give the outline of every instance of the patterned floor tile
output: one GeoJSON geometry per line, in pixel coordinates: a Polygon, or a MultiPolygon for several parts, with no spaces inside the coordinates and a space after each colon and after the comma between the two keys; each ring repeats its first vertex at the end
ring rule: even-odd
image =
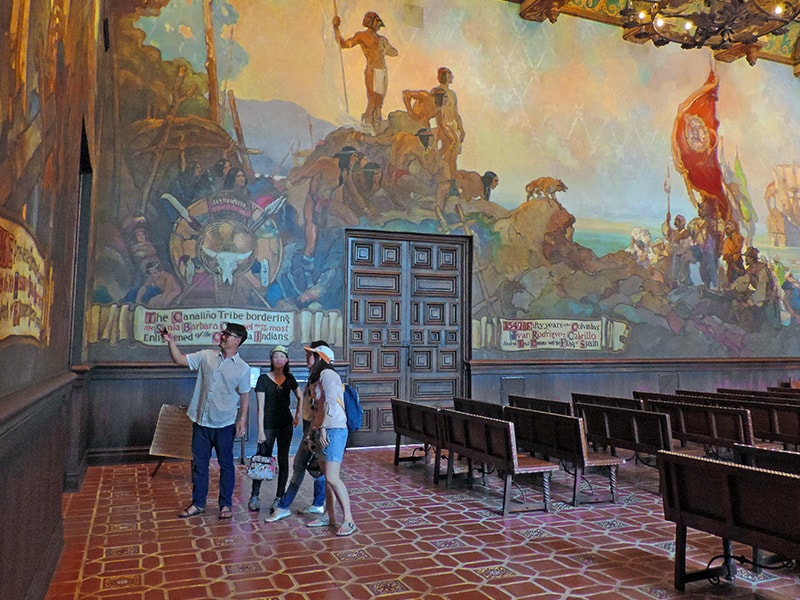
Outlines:
{"type": "Polygon", "coordinates": [[[779,577],[763,569],[761,573],[756,573],[750,569],[746,568],[738,568],[736,574],[736,578],[757,584],[776,580],[779,577]]]}
{"type": "MultiPolygon", "coordinates": [[[[444,481],[434,486],[430,469],[419,463],[393,466],[393,448],[347,449],[342,469],[359,532],[351,537],[337,537],[335,527],[307,528],[312,516],[297,514],[275,524],[263,523],[264,514],[246,511],[250,482],[238,471],[233,520],[219,521],[215,511],[192,520],[177,519],[177,513],[191,496],[190,464],[185,461],[167,461],[153,478],[153,463],[89,467],[81,491],[63,496],[65,547],[46,600],[89,599],[159,600],[203,598],[313,600],[347,598],[498,600],[521,598],[611,600],[692,599],[793,600],[800,596],[798,569],[767,571],[758,576],[742,567],[735,581],[714,586],[704,581],[690,583],[682,594],[673,588],[674,525],[664,521],[656,470],[627,461],[619,470],[619,502],[571,507],[572,476],[559,470],[551,481],[553,510],[499,515],[504,484],[493,474],[468,486],[462,476],[448,489],[444,481]]],[[[690,530],[686,567],[696,571],[721,551],[719,538],[690,530]]],[[[310,504],[311,480],[302,486],[294,508],[310,504]]],[[[217,468],[213,463],[209,498],[216,499],[217,468]]],[[[607,484],[606,478],[589,475],[596,490],[607,484]]],[[[535,484],[522,490],[527,496],[540,497],[535,484]]],[[[275,483],[267,482],[264,497],[272,497],[275,483]]],[[[735,554],[751,555],[748,547],[735,548],[735,554]]]]}
{"type": "Polygon", "coordinates": [[[492,567],[480,568],[476,570],[478,574],[482,577],[487,580],[491,580],[500,578],[509,577],[515,575],[514,573],[505,567],[501,566],[492,567]]]}
{"type": "Polygon", "coordinates": [[[136,574],[125,575],[108,577],[102,578],[102,585],[103,589],[116,589],[140,586],[141,584],[141,576],[136,574]]]}
{"type": "Polygon", "coordinates": [[[388,581],[382,581],[369,584],[367,586],[373,593],[375,596],[379,596],[399,593],[411,590],[405,584],[400,581],[394,580],[390,580],[388,581]]]}

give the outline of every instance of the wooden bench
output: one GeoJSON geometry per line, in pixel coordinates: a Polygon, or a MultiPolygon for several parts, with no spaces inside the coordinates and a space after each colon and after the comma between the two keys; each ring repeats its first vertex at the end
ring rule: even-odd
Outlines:
{"type": "Polygon", "coordinates": [[[670,452],[659,452],[658,457],[665,519],[676,523],[674,585],[677,590],[684,591],[686,583],[722,576],[729,580],[735,579],[736,568],[731,548],[734,541],[789,557],[800,557],[800,476],[670,452]],[[688,527],[722,537],[723,565],[692,572],[686,570],[687,531],[688,527]]]}
{"type": "Polygon", "coordinates": [[[754,398],[741,396],[721,394],[711,392],[690,396],[659,394],[648,392],[633,392],[644,398],[648,397],[662,399],[669,401],[679,401],[742,408],[750,410],[754,439],[769,443],[776,443],[783,444],[784,448],[800,446],[800,405],[793,403],[786,403],[779,399],[774,401],[763,398],[754,398]]]}
{"type": "Polygon", "coordinates": [[[722,398],[725,399],[738,399],[750,401],[766,402],[786,404],[798,404],[798,398],[788,395],[777,393],[750,391],[742,390],[738,392],[728,391],[718,391],[712,392],[692,390],[684,390],[680,389],[675,392],[676,395],[687,397],[722,398]]]}
{"type": "Polygon", "coordinates": [[[575,507],[583,503],[606,502],[616,502],[617,492],[616,485],[618,468],[622,461],[616,456],[589,451],[582,418],[507,406],[504,408],[506,418],[514,424],[519,449],[574,464],[575,469],[572,502],[575,507]],[[608,469],[610,490],[610,494],[580,494],[580,484],[587,470],[594,467],[603,467],[608,469]]]}
{"type": "MultiPolygon", "coordinates": [[[[515,430],[513,423],[506,421],[441,408],[440,414],[445,447],[452,458],[456,453],[468,459],[468,472],[471,476],[473,461],[496,468],[504,482],[503,501],[501,513],[505,517],[511,512],[519,512],[543,509],[548,512],[551,508],[550,491],[550,478],[552,471],[558,470],[558,465],[524,454],[519,454],[517,450],[515,430]],[[543,482],[543,501],[527,503],[523,495],[522,506],[511,507],[511,493],[514,476],[523,474],[542,474],[543,482]]],[[[447,487],[451,485],[454,469],[454,462],[451,458],[448,462],[447,473],[447,487]]]]}
{"type": "Polygon", "coordinates": [[[424,458],[427,462],[428,450],[433,447],[435,457],[433,479],[436,484],[440,479],[441,450],[443,443],[439,413],[439,409],[435,407],[393,398],[391,402],[393,425],[396,436],[394,459],[394,465],[398,465],[402,461],[414,461],[424,458]],[[401,436],[423,444],[423,456],[400,456],[401,436]]]}
{"type": "Polygon", "coordinates": [[[777,391],[765,390],[752,390],[733,388],[717,388],[716,392],[718,393],[748,396],[756,398],[781,399],[788,403],[800,401],[800,397],[797,393],[797,390],[786,389],[777,391]]]}
{"type": "Polygon", "coordinates": [[[575,403],[590,404],[599,404],[607,406],[611,406],[636,410],[644,410],[643,402],[639,399],[607,396],[601,395],[578,393],[572,393],[573,415],[575,403]]]}
{"type": "Polygon", "coordinates": [[[457,411],[502,420],[503,418],[503,406],[500,404],[470,398],[460,397],[453,397],[453,409],[457,411]]]}
{"type": "MultiPolygon", "coordinates": [[[[733,448],[734,461],[739,464],[791,474],[800,475],[800,453],[781,450],[777,450],[754,446],[736,444],[733,448]]],[[[765,557],[759,548],[753,547],[753,554],[754,572],[760,573],[763,566],[770,565],[781,561],[781,557],[765,557]]]]}
{"type": "Polygon", "coordinates": [[[583,418],[588,442],[596,447],[609,447],[615,457],[617,448],[628,449],[638,454],[656,455],[659,450],[670,450],[672,446],[672,434],[669,416],[662,413],[594,404],[575,403],[576,416],[583,418]]]}
{"type": "Polygon", "coordinates": [[[756,446],[751,446],[736,444],[733,447],[734,459],[737,463],[760,468],[800,475],[800,453],[789,451],[764,448],[756,446]]]}
{"type": "Polygon", "coordinates": [[[767,392],[777,392],[791,396],[796,398],[800,398],[800,389],[787,386],[767,386],[767,392]]]}
{"type": "Polygon", "coordinates": [[[735,443],[753,445],[753,427],[749,409],[736,407],[663,400],[650,393],[643,393],[646,409],[651,411],[669,414],[673,438],[679,440],[681,448],[686,448],[687,443],[703,444],[705,454],[716,453],[719,448],[731,449],[735,443]]]}
{"type": "Polygon", "coordinates": [[[508,395],[508,404],[515,407],[554,413],[558,414],[569,415],[573,415],[573,408],[571,403],[563,401],[536,398],[513,395],[508,395]]]}

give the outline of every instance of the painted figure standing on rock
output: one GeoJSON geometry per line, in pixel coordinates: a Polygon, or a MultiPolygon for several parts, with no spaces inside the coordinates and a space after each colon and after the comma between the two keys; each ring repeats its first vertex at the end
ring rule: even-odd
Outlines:
{"type": "Polygon", "coordinates": [[[388,72],[385,57],[398,57],[398,51],[389,42],[386,38],[378,34],[378,30],[385,25],[377,13],[370,11],[365,14],[362,24],[366,29],[345,40],[339,30],[341,19],[337,14],[332,22],[336,39],[340,47],[344,49],[360,46],[366,59],[365,80],[367,99],[366,109],[362,116],[362,121],[372,127],[373,131],[378,132],[382,119],[382,106],[388,87],[388,72]]]}

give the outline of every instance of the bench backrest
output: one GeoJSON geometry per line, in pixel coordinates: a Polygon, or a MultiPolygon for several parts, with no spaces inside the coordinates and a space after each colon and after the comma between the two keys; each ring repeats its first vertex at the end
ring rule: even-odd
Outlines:
{"type": "Polygon", "coordinates": [[[439,409],[435,407],[393,398],[391,402],[394,431],[398,434],[428,444],[439,446],[442,440],[440,426],[439,409]]]}
{"type": "Polygon", "coordinates": [[[778,392],[787,396],[800,397],[800,388],[794,388],[782,386],[767,386],[767,392],[778,392]]]}
{"type": "Polygon", "coordinates": [[[721,447],[731,447],[736,443],[752,445],[753,441],[753,429],[750,411],[745,408],[690,403],[651,399],[646,401],[646,410],[669,414],[673,437],[683,443],[692,442],[721,447]]]}
{"type": "Polygon", "coordinates": [[[754,398],[763,398],[771,400],[782,400],[789,403],[800,401],[798,394],[789,390],[776,391],[766,390],[751,390],[732,388],[717,388],[716,393],[735,395],[746,396],[754,398]]]}
{"type": "Polygon", "coordinates": [[[672,446],[672,434],[669,416],[662,413],[591,404],[576,403],[575,407],[576,415],[583,419],[588,442],[598,446],[608,446],[627,449],[637,452],[655,455],[660,450],[669,450],[672,446]]]}
{"type": "Polygon", "coordinates": [[[642,401],[635,398],[625,398],[591,394],[577,393],[571,393],[573,406],[577,403],[588,404],[600,404],[608,406],[612,406],[637,410],[643,410],[643,405],[642,401]]]}
{"type": "Polygon", "coordinates": [[[445,447],[454,452],[478,462],[493,466],[499,470],[513,473],[517,471],[517,450],[514,425],[510,422],[443,408],[440,412],[445,447]]]}
{"type": "Polygon", "coordinates": [[[791,396],[784,396],[780,394],[763,393],[744,391],[739,393],[725,392],[711,392],[688,390],[677,390],[676,395],[684,397],[698,397],[714,399],[739,400],[750,402],[775,403],[784,404],[799,404],[798,399],[791,396]]]}
{"type": "Polygon", "coordinates": [[[733,447],[734,460],[738,463],[760,468],[800,475],[800,453],[782,450],[771,449],[755,446],[749,446],[737,444],[733,447]]]}
{"type": "Polygon", "coordinates": [[[651,400],[663,400],[675,402],[688,402],[698,404],[707,404],[724,407],[746,408],[750,413],[754,438],[766,441],[781,442],[787,444],[800,444],[800,406],[796,403],[786,403],[779,399],[774,401],[766,399],[754,399],[742,396],[715,395],[705,396],[688,396],[659,394],[651,392],[633,392],[647,402],[651,400]]]}
{"type": "Polygon", "coordinates": [[[665,519],[727,539],[788,556],[800,556],[800,476],[770,471],[723,461],[693,457],[670,452],[659,452],[658,462],[665,519]]]}
{"type": "Polygon", "coordinates": [[[458,397],[453,397],[453,407],[456,411],[498,419],[503,419],[503,406],[492,402],[484,401],[470,398],[458,397]]]}
{"type": "Polygon", "coordinates": [[[577,417],[544,412],[509,406],[505,406],[504,410],[505,418],[514,423],[518,448],[524,451],[541,454],[548,457],[584,465],[586,461],[588,450],[583,421],[577,417]]]}
{"type": "Polygon", "coordinates": [[[508,395],[508,404],[515,407],[566,415],[573,415],[573,408],[571,403],[562,401],[537,398],[513,395],[508,395]]]}

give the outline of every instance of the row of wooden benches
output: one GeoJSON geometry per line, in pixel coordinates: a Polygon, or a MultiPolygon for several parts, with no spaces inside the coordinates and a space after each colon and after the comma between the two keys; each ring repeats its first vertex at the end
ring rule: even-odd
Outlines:
{"type": "MultiPolygon", "coordinates": [[[[753,562],[755,573],[761,572],[762,564],[771,564],[781,557],[800,558],[800,502],[800,453],[747,445],[733,444],[733,462],[722,462],[699,458],[659,453],[660,480],[665,517],[676,524],[674,586],[682,591],[687,583],[721,576],[732,581],[737,573],[731,542],[735,541],[753,546],[753,562]],[[719,536],[722,540],[722,563],[692,572],[686,570],[687,531],[689,527],[719,536]],[[778,556],[766,557],[762,550],[774,551],[778,556]]],[[[633,395],[644,402],[663,401],[711,405],[747,411],[751,418],[753,437],[764,442],[777,442],[787,447],[800,444],[800,397],[795,389],[786,393],[784,388],[761,391],[719,388],[714,392],[679,390],[673,395],[638,392],[633,395]]]]}
{"type": "MultiPolygon", "coordinates": [[[[731,580],[736,571],[731,542],[736,541],[753,546],[756,565],[763,559],[759,548],[794,557],[800,556],[800,536],[796,530],[800,493],[800,454],[753,447],[752,407],[710,402],[732,392],[719,392],[706,396],[637,394],[636,404],[600,396],[576,395],[574,407],[568,403],[511,396],[508,406],[462,398],[454,399],[454,411],[395,400],[392,405],[396,433],[395,464],[399,463],[401,435],[437,448],[433,479],[438,480],[442,447],[452,456],[456,453],[480,463],[494,465],[505,478],[503,515],[511,511],[510,490],[514,474],[542,472],[544,501],[520,509],[549,508],[549,475],[558,466],[519,451],[555,458],[576,464],[573,504],[578,505],[582,499],[578,491],[583,468],[598,465],[609,467],[611,494],[586,500],[616,500],[616,470],[621,461],[612,455],[590,452],[587,442],[601,447],[626,448],[638,453],[657,454],[665,516],[676,524],[675,589],[683,590],[687,582],[722,575],[731,580]],[[687,526],[714,534],[723,538],[723,565],[690,573],[686,569],[686,531],[687,526]],[[707,448],[728,447],[745,466],[668,451],[674,438],[683,446],[694,441],[707,448]],[[573,433],[565,436],[564,429],[569,422],[573,433]]],[[[760,438],[796,444],[796,439],[774,427],[758,431],[760,438]]],[[[452,474],[453,460],[448,461],[448,485],[452,474]]],[[[761,399],[761,403],[781,405],[780,401],[761,399]]]]}
{"type": "Polygon", "coordinates": [[[550,510],[551,504],[549,488],[550,474],[560,468],[552,459],[574,465],[572,502],[575,506],[589,502],[616,501],[617,468],[622,461],[617,456],[589,451],[582,418],[506,406],[493,405],[500,409],[489,416],[486,405],[482,407],[483,414],[476,409],[475,401],[463,398],[455,398],[453,408],[440,408],[392,399],[392,411],[396,438],[394,463],[419,458],[415,456],[400,457],[401,438],[405,437],[424,444],[426,457],[428,448],[434,448],[434,483],[440,479],[442,450],[447,453],[447,485],[451,484],[457,455],[466,459],[471,474],[473,464],[494,467],[505,480],[502,514],[538,509],[550,510]],[[522,506],[512,506],[510,495],[514,476],[523,474],[541,474],[543,479],[543,501],[534,503],[523,502],[522,506]],[[594,467],[607,467],[610,490],[608,494],[582,493],[579,487],[587,470],[594,467]]]}
{"type": "MultiPolygon", "coordinates": [[[[751,444],[755,441],[778,443],[786,448],[800,445],[800,395],[795,401],[789,396],[783,397],[740,390],[725,390],[721,392],[707,392],[679,390],[674,394],[635,391],[632,398],[623,398],[584,394],[573,394],[573,403],[543,399],[509,396],[509,404],[573,415],[577,405],[597,404],[635,410],[646,410],[668,413],[671,417],[672,434],[684,445],[688,442],[695,442],[715,447],[729,447],[735,443],[751,444]],[[720,410],[677,408],[673,404],[719,406],[720,410]],[[750,412],[749,416],[742,414],[742,408],[750,412]]],[[[586,430],[591,436],[593,428],[587,418],[586,430]]]]}
{"type": "MultiPolygon", "coordinates": [[[[574,405],[529,397],[509,396],[509,406],[544,412],[554,411],[558,414],[570,407],[570,412],[583,420],[586,438],[593,448],[609,448],[614,455],[617,449],[627,449],[639,454],[655,455],[659,450],[685,449],[695,446],[700,453],[709,452],[715,454],[725,447],[729,449],[735,444],[753,445],[754,440],[752,420],[747,408],[688,402],[676,397],[654,396],[643,399],[627,399],[575,394],[574,405]]],[[[454,402],[462,411],[494,418],[503,418],[503,406],[494,403],[472,399],[456,398],[454,402]]]]}
{"type": "MultiPolygon", "coordinates": [[[[550,411],[573,412],[564,410],[565,403],[515,396],[511,396],[509,406],[467,398],[454,397],[453,409],[458,412],[512,423],[515,429],[495,434],[509,439],[503,444],[495,443],[486,432],[480,436],[467,437],[451,424],[457,417],[447,414],[447,421],[442,420],[442,409],[397,400],[393,401],[393,419],[396,436],[395,451],[395,465],[400,461],[401,437],[419,441],[424,445],[458,453],[464,457],[496,466],[502,473],[545,472],[547,465],[529,460],[521,461],[520,452],[532,453],[577,465],[572,501],[575,506],[591,499],[579,495],[580,478],[588,467],[607,466],[612,489],[609,499],[614,500],[616,492],[616,468],[620,462],[616,455],[617,449],[627,449],[639,455],[654,455],[661,450],[671,450],[675,439],[682,449],[693,443],[706,451],[753,443],[752,423],[747,409],[675,402],[653,397],[647,401],[648,411],[603,404],[600,397],[582,397],[590,403],[576,402],[577,416],[550,411]],[[589,451],[588,443],[594,448],[610,449],[612,455],[589,451]],[[490,440],[497,448],[486,448],[490,440]],[[526,411],[535,411],[535,419],[526,411]],[[477,460],[485,454],[486,461],[477,460]]],[[[441,470],[441,452],[436,452],[434,458],[434,481],[438,483],[441,470]]],[[[545,492],[548,492],[549,475],[543,475],[545,492]]],[[[503,514],[511,510],[504,501],[503,514]]],[[[549,497],[544,507],[549,509],[549,497]]],[[[448,473],[454,468],[450,462],[448,473]]]]}

